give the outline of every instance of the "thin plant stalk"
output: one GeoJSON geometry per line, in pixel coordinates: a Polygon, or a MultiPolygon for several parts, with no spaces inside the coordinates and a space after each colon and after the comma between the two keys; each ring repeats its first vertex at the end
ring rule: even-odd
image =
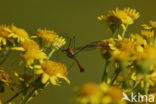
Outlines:
{"type": "Polygon", "coordinates": [[[0,65],[2,65],[4,63],[11,53],[11,51],[9,47],[7,47],[5,51],[6,51],[4,58],[0,61],[0,65]]]}
{"type": "Polygon", "coordinates": [[[109,62],[109,60],[107,59],[105,60],[104,71],[102,76],[102,80],[100,81],[104,82],[102,81],[107,82],[107,69],[109,62]]]}
{"type": "Polygon", "coordinates": [[[148,94],[148,90],[147,79],[147,74],[145,72],[144,77],[144,86],[145,94],[147,95],[148,94]]]}
{"type": "Polygon", "coordinates": [[[113,75],[110,85],[113,85],[118,76],[120,72],[120,70],[118,68],[113,75]]]}
{"type": "Polygon", "coordinates": [[[15,94],[15,95],[5,102],[3,103],[6,104],[7,104],[13,100],[20,95],[22,91],[18,92],[15,94]]]}
{"type": "Polygon", "coordinates": [[[156,34],[154,34],[154,38],[153,43],[154,47],[156,47],[156,34]]]}
{"type": "Polygon", "coordinates": [[[121,35],[124,39],[124,37],[127,30],[128,26],[127,24],[125,27],[125,31],[124,29],[121,35]]]}

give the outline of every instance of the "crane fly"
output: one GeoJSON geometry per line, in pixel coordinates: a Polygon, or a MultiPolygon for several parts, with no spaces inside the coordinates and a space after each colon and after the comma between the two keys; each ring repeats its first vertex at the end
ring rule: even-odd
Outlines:
{"type": "MultiPolygon", "coordinates": [[[[67,49],[62,50],[62,52],[66,53],[67,56],[75,61],[80,70],[80,72],[84,72],[85,70],[80,63],[77,58],[75,54],[73,49],[71,48],[70,47],[71,43],[71,39],[70,37],[70,41],[67,49]]],[[[75,41],[75,36],[74,39],[75,41]]],[[[75,43],[74,42],[74,44],[75,44],[75,43]]]]}
{"type": "Polygon", "coordinates": [[[64,53],[65,51],[68,57],[73,59],[77,64],[80,70],[80,72],[84,72],[85,70],[81,65],[77,58],[76,57],[73,50],[70,48],[66,48],[68,49],[63,50],[64,53]]]}
{"type": "Polygon", "coordinates": [[[81,47],[75,48],[74,49],[70,48],[69,47],[71,44],[71,37],[70,39],[69,45],[68,48],[63,50],[61,50],[65,53],[66,53],[67,56],[72,59],[76,62],[80,70],[80,72],[84,72],[85,69],[84,69],[78,60],[76,56],[79,52],[86,50],[93,50],[97,48],[100,43],[102,43],[102,41],[95,41],[81,47]]]}

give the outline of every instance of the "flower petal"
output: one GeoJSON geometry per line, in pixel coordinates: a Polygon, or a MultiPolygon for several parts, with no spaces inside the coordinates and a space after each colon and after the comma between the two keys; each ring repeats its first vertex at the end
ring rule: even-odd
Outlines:
{"type": "Polygon", "coordinates": [[[49,79],[49,75],[45,73],[42,75],[42,79],[41,81],[44,85],[49,79]]]}
{"type": "Polygon", "coordinates": [[[70,80],[66,77],[60,74],[58,74],[58,77],[63,79],[69,84],[70,84],[70,80]]]}
{"type": "Polygon", "coordinates": [[[58,84],[57,81],[58,79],[55,77],[50,77],[50,81],[53,85],[57,85],[60,86],[59,82],[58,84]]]}
{"type": "Polygon", "coordinates": [[[39,69],[34,72],[38,75],[43,73],[44,71],[41,69],[39,69]]]}

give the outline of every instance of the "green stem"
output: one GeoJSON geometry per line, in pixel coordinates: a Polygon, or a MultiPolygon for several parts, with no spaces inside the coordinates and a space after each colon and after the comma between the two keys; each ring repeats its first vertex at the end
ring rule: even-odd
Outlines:
{"type": "Polygon", "coordinates": [[[114,85],[113,84],[118,76],[120,72],[120,69],[117,69],[113,75],[112,81],[111,81],[110,85],[114,85]]]}
{"type": "Polygon", "coordinates": [[[19,96],[22,91],[18,92],[12,97],[3,104],[7,104],[13,100],[17,97],[19,96]]]}
{"type": "Polygon", "coordinates": [[[115,31],[112,35],[113,38],[115,38],[116,33],[115,31]]]}
{"type": "Polygon", "coordinates": [[[156,47],[156,34],[154,34],[153,46],[156,47]]]}
{"type": "Polygon", "coordinates": [[[147,74],[144,74],[144,86],[145,94],[147,95],[148,94],[148,90],[147,81],[147,74]]]}
{"type": "Polygon", "coordinates": [[[6,51],[4,58],[0,61],[0,65],[1,65],[5,62],[9,55],[10,55],[11,51],[9,47],[7,47],[5,51],[6,51]]]}
{"type": "MultiPolygon", "coordinates": [[[[48,81],[47,83],[41,86],[37,86],[36,88],[32,89],[32,91],[23,99],[18,103],[21,104],[26,104],[32,99],[33,99],[34,96],[35,98],[35,91],[44,90],[42,89],[46,87],[50,84],[49,83],[48,81]]],[[[37,80],[38,80],[38,79],[37,78],[37,80]]]]}
{"type": "Polygon", "coordinates": [[[48,56],[48,59],[50,59],[52,55],[55,51],[57,49],[52,49],[48,56]]]}
{"type": "Polygon", "coordinates": [[[121,35],[123,38],[124,38],[126,31],[128,27],[128,25],[125,26],[125,31],[124,29],[121,35]]]}
{"type": "Polygon", "coordinates": [[[104,82],[102,81],[107,82],[107,67],[109,63],[108,59],[105,60],[104,72],[102,76],[102,80],[100,81],[104,82]]]}
{"type": "Polygon", "coordinates": [[[36,89],[33,89],[29,94],[29,95],[25,97],[22,101],[19,102],[19,104],[26,104],[32,99],[32,95],[33,96],[36,89]]]}

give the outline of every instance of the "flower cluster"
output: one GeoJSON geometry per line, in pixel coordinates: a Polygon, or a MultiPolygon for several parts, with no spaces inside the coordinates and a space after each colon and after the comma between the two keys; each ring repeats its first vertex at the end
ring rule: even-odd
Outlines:
{"type": "Polygon", "coordinates": [[[1,49],[2,47],[7,45],[7,43],[12,43],[14,45],[17,43],[21,43],[29,39],[29,35],[28,34],[24,29],[18,28],[13,25],[8,26],[6,25],[1,25],[0,28],[0,43],[1,49]]]}
{"type": "Polygon", "coordinates": [[[23,104],[28,101],[31,97],[36,95],[37,92],[44,88],[51,82],[51,84],[56,85],[60,85],[61,82],[60,79],[64,79],[66,82],[70,83],[69,79],[65,76],[67,76],[67,70],[65,65],[61,63],[51,60],[53,53],[61,48],[66,43],[65,38],[64,38],[53,31],[44,29],[45,30],[39,29],[37,31],[37,35],[33,36],[29,36],[27,32],[23,29],[17,27],[13,25],[7,26],[8,25],[4,25],[0,26],[0,54],[4,56],[2,58],[0,61],[0,66],[7,59],[10,52],[13,51],[19,51],[18,55],[20,51],[20,55],[22,59],[20,63],[20,65],[24,66],[24,74],[17,73],[20,71],[15,72],[14,74],[18,79],[19,83],[17,83],[17,81],[12,80],[9,74],[7,74],[2,70],[0,70],[0,91],[4,90],[4,85],[10,86],[12,83],[13,87],[20,86],[20,92],[17,92],[17,95],[14,97],[5,102],[6,103],[8,104],[10,102],[15,98],[22,93],[23,95],[21,100],[20,103],[23,104]]]}
{"type": "Polygon", "coordinates": [[[64,38],[60,36],[60,38],[54,30],[52,31],[48,30],[44,30],[38,29],[37,32],[38,36],[42,41],[45,47],[51,47],[52,46],[56,48],[57,49],[58,49],[63,46],[66,42],[64,38]]]}
{"type": "MultiPolygon", "coordinates": [[[[108,29],[112,31],[112,35],[110,38],[99,41],[96,46],[105,60],[105,64],[104,71],[102,78],[102,83],[104,83],[108,86],[102,87],[103,90],[106,90],[106,94],[110,95],[106,97],[102,90],[98,90],[100,89],[100,87],[94,84],[85,84],[80,90],[77,101],[81,103],[82,104],[117,104],[116,97],[120,101],[121,101],[123,96],[121,95],[121,91],[119,91],[115,88],[113,87],[117,87],[121,89],[125,92],[130,96],[130,92],[134,92],[135,95],[139,92],[144,95],[156,95],[155,89],[156,85],[156,32],[155,34],[156,28],[156,23],[155,21],[151,21],[147,24],[142,25],[142,30],[141,28],[140,33],[133,34],[131,33],[127,34],[126,32],[128,28],[127,26],[133,24],[134,20],[138,19],[139,15],[140,16],[138,12],[137,13],[135,9],[126,8],[122,10],[118,9],[109,12],[108,15],[104,16],[99,16],[98,19],[102,22],[107,23],[107,25],[108,29]],[[108,92],[107,93],[108,88],[112,90],[108,92]],[[117,30],[121,28],[122,26],[122,30],[117,30]],[[111,100],[112,95],[113,96],[113,100],[111,100]],[[114,103],[110,101],[115,101],[115,103],[114,103]]],[[[125,103],[127,102],[119,102],[121,103],[119,104],[125,103]]],[[[128,104],[131,102],[127,101],[128,104]]]]}
{"type": "Polygon", "coordinates": [[[122,97],[122,89],[117,87],[113,87],[108,85],[105,83],[97,84],[90,82],[91,83],[86,83],[80,87],[77,91],[78,94],[76,98],[76,101],[80,103],[81,104],[89,104],[87,103],[92,104],[125,104],[124,100],[123,102],[121,101],[122,97]]]}
{"type": "Polygon", "coordinates": [[[115,9],[117,10],[109,11],[108,15],[104,16],[103,15],[98,17],[98,20],[102,22],[106,22],[107,24],[108,29],[110,29],[113,33],[117,31],[117,29],[121,27],[125,30],[127,29],[125,28],[129,25],[133,24],[134,20],[138,19],[140,15],[139,14],[135,9],[126,8],[122,10],[121,10],[117,8],[115,9]]]}

